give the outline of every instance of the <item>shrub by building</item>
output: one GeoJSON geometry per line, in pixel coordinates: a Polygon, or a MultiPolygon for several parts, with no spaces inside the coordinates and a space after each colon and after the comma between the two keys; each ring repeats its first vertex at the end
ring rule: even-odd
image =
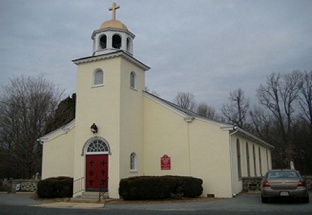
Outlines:
{"type": "Polygon", "coordinates": [[[203,190],[202,185],[203,182],[202,179],[192,177],[178,176],[142,176],[138,177],[133,177],[120,180],[119,195],[125,200],[147,200],[166,199],[178,197],[197,197],[201,195],[203,190]]]}
{"type": "Polygon", "coordinates": [[[73,178],[67,177],[52,177],[54,178],[49,178],[39,181],[37,187],[37,193],[39,198],[57,198],[72,197],[73,193],[73,178]]]}

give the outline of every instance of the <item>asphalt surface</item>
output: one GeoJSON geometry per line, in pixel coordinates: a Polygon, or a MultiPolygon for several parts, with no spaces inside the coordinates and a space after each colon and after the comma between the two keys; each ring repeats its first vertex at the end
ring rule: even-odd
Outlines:
{"type": "Polygon", "coordinates": [[[36,214],[40,215],[45,214],[147,214],[151,215],[156,214],[229,214],[237,215],[240,214],[250,214],[254,215],[261,214],[270,214],[274,215],[285,214],[312,214],[312,203],[306,204],[298,202],[283,200],[267,204],[262,204],[260,198],[260,194],[251,194],[245,193],[231,199],[216,199],[201,201],[171,202],[151,202],[147,203],[137,202],[108,203],[104,204],[88,203],[60,202],[41,200],[36,200],[32,199],[32,194],[12,194],[0,193],[0,215],[17,214],[36,214]]]}

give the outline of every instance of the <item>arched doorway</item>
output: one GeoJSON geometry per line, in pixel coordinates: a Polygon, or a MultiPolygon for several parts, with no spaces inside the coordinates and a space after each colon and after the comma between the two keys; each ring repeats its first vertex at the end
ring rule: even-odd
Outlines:
{"type": "Polygon", "coordinates": [[[108,191],[108,172],[109,158],[108,156],[110,151],[109,146],[107,142],[101,138],[93,138],[86,143],[85,150],[85,187],[86,191],[92,191],[99,192],[108,191]]]}

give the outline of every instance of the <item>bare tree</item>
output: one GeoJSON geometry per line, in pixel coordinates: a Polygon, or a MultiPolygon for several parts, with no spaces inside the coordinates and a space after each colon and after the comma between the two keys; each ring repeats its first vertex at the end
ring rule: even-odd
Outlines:
{"type": "Polygon", "coordinates": [[[276,122],[277,133],[279,134],[280,139],[276,141],[276,145],[283,145],[283,158],[284,164],[289,163],[292,159],[293,161],[294,147],[290,140],[291,128],[293,117],[294,112],[299,90],[298,85],[300,78],[300,74],[296,71],[289,74],[282,76],[279,74],[273,73],[267,78],[266,85],[260,85],[257,91],[257,95],[261,104],[269,110],[274,118],[273,123],[276,122]]]}
{"type": "Polygon", "coordinates": [[[16,177],[31,177],[31,175],[41,170],[41,164],[42,146],[37,142],[37,138],[45,134],[47,121],[56,108],[62,93],[56,89],[54,85],[46,81],[42,78],[22,77],[18,78],[14,78],[10,80],[10,84],[3,89],[3,93],[0,97],[1,104],[0,105],[0,149],[6,160],[1,161],[7,164],[6,166],[5,173],[7,177],[15,176],[16,177]]]}
{"type": "Polygon", "coordinates": [[[175,103],[181,107],[186,109],[194,111],[194,110],[196,106],[195,97],[193,94],[189,93],[178,92],[177,96],[175,97],[174,102],[175,103]]]}
{"type": "Polygon", "coordinates": [[[249,102],[250,104],[248,97],[247,99],[243,90],[239,88],[231,92],[230,91],[229,103],[223,105],[222,109],[222,113],[227,120],[232,123],[237,125],[242,128],[245,128],[245,126],[249,109],[249,102]]]}
{"type": "Polygon", "coordinates": [[[201,103],[199,103],[197,107],[197,111],[196,111],[199,115],[207,118],[213,120],[216,118],[216,110],[212,107],[203,102],[201,103]]]}
{"type": "Polygon", "coordinates": [[[303,113],[303,117],[309,124],[312,130],[312,71],[309,72],[305,71],[302,73],[301,80],[298,84],[299,84],[299,90],[300,88],[299,95],[299,102],[300,106],[302,109],[303,113]]]}

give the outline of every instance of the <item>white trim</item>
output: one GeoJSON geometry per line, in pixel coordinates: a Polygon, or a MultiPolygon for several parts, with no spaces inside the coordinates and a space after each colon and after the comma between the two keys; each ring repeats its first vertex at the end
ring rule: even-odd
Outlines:
{"type": "Polygon", "coordinates": [[[46,142],[52,141],[60,136],[64,135],[71,131],[75,126],[75,119],[72,120],[72,121],[65,125],[55,130],[54,130],[47,134],[37,139],[37,141],[43,144],[46,142]]]}
{"type": "Polygon", "coordinates": [[[138,60],[125,52],[121,50],[117,50],[110,53],[95,56],[91,56],[83,58],[73,60],[73,64],[74,63],[77,65],[81,64],[86,63],[108,59],[118,57],[122,57],[127,60],[134,64],[145,71],[149,70],[151,68],[149,67],[138,60]]]}

